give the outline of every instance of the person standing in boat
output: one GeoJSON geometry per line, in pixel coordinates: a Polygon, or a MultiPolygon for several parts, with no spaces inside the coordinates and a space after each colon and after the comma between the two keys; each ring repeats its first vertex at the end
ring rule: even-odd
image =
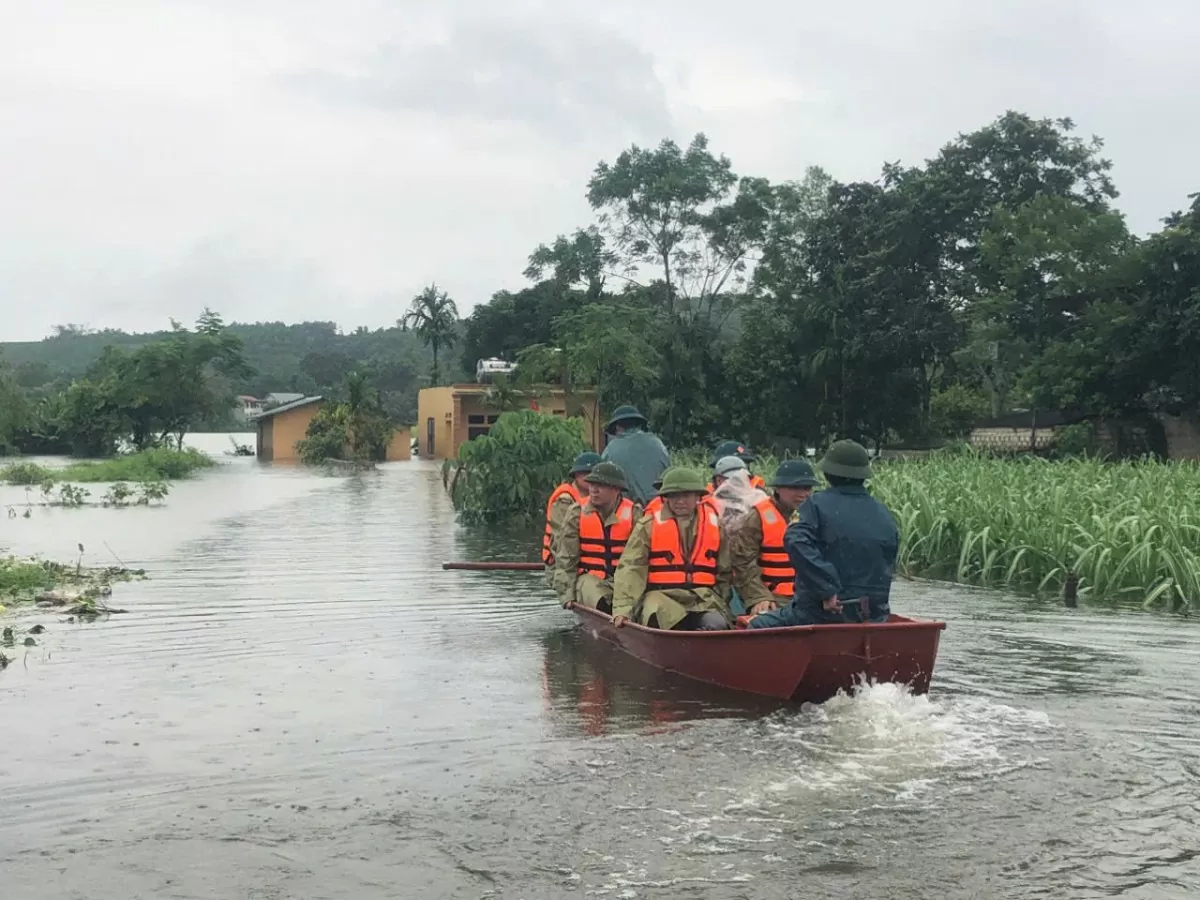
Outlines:
{"type": "Polygon", "coordinates": [[[557,547],[553,584],[562,605],[573,602],[608,613],[612,612],[613,576],[634,524],[642,515],[641,507],[622,494],[627,484],[623,472],[617,464],[601,461],[585,478],[589,488],[589,497],[584,503],[573,505],[565,518],[557,547]]]}
{"type": "Polygon", "coordinates": [[[643,506],[654,497],[653,484],[670,465],[668,451],[658,437],[646,430],[648,423],[645,417],[633,406],[626,405],[616,408],[604,430],[612,436],[602,454],[603,460],[616,463],[625,474],[628,496],[643,506]]]}
{"type": "Polygon", "coordinates": [[[771,496],[760,499],[730,535],[734,586],[750,616],[775,610],[790,603],[794,590],[795,574],[785,546],[785,534],[789,521],[819,483],[811,465],[804,459],[790,459],[782,462],[770,480],[771,496]]]}
{"type": "Polygon", "coordinates": [[[613,620],[619,628],[630,618],[649,627],[683,630],[722,630],[732,627],[729,600],[732,575],[729,552],[717,511],[704,501],[705,481],[701,473],[673,466],[664,473],[659,493],[665,502],[655,514],[642,516],[632,530],[614,576],[613,620]]]}
{"type": "Polygon", "coordinates": [[[554,563],[556,543],[566,516],[572,506],[585,501],[588,496],[588,486],[585,479],[594,466],[601,461],[600,455],[594,452],[589,451],[579,454],[569,472],[569,479],[557,487],[551,494],[547,504],[546,517],[543,539],[542,561],[545,566],[552,567],[554,563]]]}
{"type": "Polygon", "coordinates": [[[749,628],[887,621],[890,614],[890,591],[899,545],[898,527],[889,509],[866,491],[865,483],[871,475],[870,458],[865,448],[852,440],[834,442],[818,465],[830,487],[809,497],[794,514],[785,532],[784,544],[796,577],[792,602],[779,610],[757,615],[749,621],[749,628]]]}

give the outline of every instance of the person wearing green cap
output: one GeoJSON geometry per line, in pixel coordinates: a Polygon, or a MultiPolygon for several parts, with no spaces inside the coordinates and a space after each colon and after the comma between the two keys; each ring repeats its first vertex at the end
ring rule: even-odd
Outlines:
{"type": "Polygon", "coordinates": [[[584,501],[588,495],[587,475],[601,459],[595,452],[587,451],[578,455],[569,472],[569,479],[555,488],[548,500],[543,538],[542,563],[549,567],[554,565],[555,546],[567,513],[574,504],[584,501]]]}
{"type": "Polygon", "coordinates": [[[585,477],[590,493],[584,503],[573,505],[564,520],[556,549],[553,585],[562,605],[574,602],[608,613],[612,612],[613,576],[633,527],[642,514],[642,508],[623,495],[626,484],[624,474],[616,464],[602,461],[585,477]]]}
{"type": "Polygon", "coordinates": [[[643,516],[634,526],[614,575],[613,620],[619,628],[630,618],[644,625],[666,629],[691,630],[720,630],[732,627],[729,599],[732,574],[728,547],[716,509],[704,500],[706,479],[697,471],[676,467],[665,470],[659,492],[665,502],[655,514],[643,516]]]}
{"type": "Polygon", "coordinates": [[[890,592],[899,545],[899,531],[889,508],[868,493],[865,484],[871,475],[870,458],[864,446],[844,439],[833,444],[818,465],[830,486],[809,498],[798,508],[786,530],[784,544],[795,574],[794,594],[790,604],[778,610],[757,615],[749,621],[750,628],[831,624],[847,622],[886,622],[890,615],[890,592]]]}
{"type": "Polygon", "coordinates": [[[771,495],[758,501],[731,535],[731,558],[734,570],[734,587],[750,615],[772,611],[790,602],[794,591],[795,573],[785,549],[785,533],[789,521],[798,508],[807,500],[819,482],[811,465],[805,459],[788,459],[781,463],[769,482],[771,495]]]}
{"type": "Polygon", "coordinates": [[[622,405],[615,410],[605,428],[606,433],[612,436],[602,454],[604,460],[613,462],[620,466],[625,475],[628,495],[643,506],[656,496],[652,484],[670,465],[668,451],[658,437],[646,430],[648,424],[646,419],[634,406],[622,405]]]}

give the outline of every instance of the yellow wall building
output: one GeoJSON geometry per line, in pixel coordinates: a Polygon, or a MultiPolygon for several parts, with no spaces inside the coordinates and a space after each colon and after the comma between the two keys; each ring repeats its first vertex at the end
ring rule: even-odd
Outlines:
{"type": "MultiPolygon", "coordinates": [[[[453,459],[463,443],[486,433],[499,417],[499,413],[485,405],[489,385],[468,383],[421,389],[418,395],[418,456],[425,459],[453,459]]],[[[593,449],[599,451],[603,445],[603,423],[600,419],[597,399],[594,391],[578,390],[571,393],[571,405],[584,420],[587,437],[593,449]]],[[[566,416],[568,399],[561,388],[546,387],[527,400],[529,407],[551,415],[566,416]]]]}
{"type": "MultiPolygon", "coordinates": [[[[260,461],[298,462],[301,457],[295,445],[304,437],[313,418],[327,401],[320,396],[306,398],[274,408],[258,415],[255,419],[257,430],[256,456],[260,461]]],[[[395,430],[386,449],[385,460],[389,462],[411,460],[412,429],[401,426],[395,430]]]]}
{"type": "Polygon", "coordinates": [[[257,434],[256,456],[261,461],[299,461],[299,455],[295,444],[305,437],[307,429],[313,417],[327,403],[323,397],[315,396],[287,403],[259,414],[255,419],[257,434]]]}

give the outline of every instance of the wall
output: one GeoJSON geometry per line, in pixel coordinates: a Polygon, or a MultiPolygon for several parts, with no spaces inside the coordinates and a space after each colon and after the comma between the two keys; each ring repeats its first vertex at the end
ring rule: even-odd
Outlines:
{"type": "MultiPolygon", "coordinates": [[[[469,384],[421,389],[418,399],[418,422],[415,427],[419,443],[419,457],[430,459],[443,459],[456,457],[459,446],[475,435],[486,433],[487,429],[500,415],[483,403],[488,386],[469,384]],[[435,427],[433,451],[428,448],[429,418],[434,418],[435,427]]],[[[593,449],[600,451],[603,446],[603,424],[600,420],[597,400],[593,392],[576,392],[572,398],[580,406],[589,442],[593,449]]],[[[566,397],[560,389],[546,392],[535,398],[540,412],[552,415],[566,415],[566,397]]]]}
{"type": "Polygon", "coordinates": [[[1163,427],[1167,443],[1168,454],[1171,459],[1200,459],[1200,422],[1196,417],[1160,415],[1156,417],[1163,427]]]}
{"type": "Polygon", "coordinates": [[[400,461],[409,461],[411,457],[411,448],[412,436],[411,429],[404,427],[396,429],[387,447],[385,459],[389,462],[400,461]]]}
{"type": "MultiPolygon", "coordinates": [[[[969,441],[970,445],[977,448],[1004,452],[1009,451],[1016,452],[1030,449],[1031,432],[1029,428],[976,428],[971,431],[969,441]]],[[[1047,427],[1038,429],[1036,437],[1036,447],[1040,449],[1048,447],[1053,443],[1057,431],[1053,428],[1047,427]]]]}
{"type": "Polygon", "coordinates": [[[454,442],[453,423],[455,404],[454,387],[450,386],[421,389],[418,396],[418,420],[414,427],[419,443],[418,456],[425,459],[445,459],[453,456],[457,446],[454,442]],[[433,448],[429,446],[429,419],[434,421],[433,448]]]}
{"type": "Polygon", "coordinates": [[[305,437],[308,426],[316,412],[325,405],[323,401],[281,413],[259,421],[260,446],[258,455],[260,459],[277,462],[288,461],[298,461],[300,457],[294,445],[305,437]]]}

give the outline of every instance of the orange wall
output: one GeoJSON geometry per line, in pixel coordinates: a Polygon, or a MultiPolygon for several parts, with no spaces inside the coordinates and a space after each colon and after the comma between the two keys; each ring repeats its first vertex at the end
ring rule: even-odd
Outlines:
{"type": "MultiPolygon", "coordinates": [[[[421,458],[436,459],[455,458],[461,444],[467,441],[471,424],[469,416],[484,416],[484,422],[498,414],[484,405],[483,398],[486,388],[470,385],[456,385],[421,389],[418,399],[418,421],[415,428],[421,458]],[[429,418],[433,419],[434,437],[432,453],[429,445],[429,418]]],[[[579,405],[589,443],[598,452],[603,446],[603,423],[599,421],[598,403],[593,393],[580,391],[574,394],[574,400],[579,405]]],[[[566,415],[566,398],[561,390],[547,391],[536,399],[540,410],[546,414],[566,415]]]]}
{"type": "Polygon", "coordinates": [[[411,448],[412,437],[410,428],[404,427],[395,430],[386,450],[385,460],[389,462],[398,461],[409,461],[412,455],[411,448]]]}
{"type": "Polygon", "coordinates": [[[272,461],[299,461],[299,454],[295,447],[296,443],[305,437],[306,431],[314,415],[325,403],[319,402],[275,415],[260,423],[260,459],[272,461]]]}

